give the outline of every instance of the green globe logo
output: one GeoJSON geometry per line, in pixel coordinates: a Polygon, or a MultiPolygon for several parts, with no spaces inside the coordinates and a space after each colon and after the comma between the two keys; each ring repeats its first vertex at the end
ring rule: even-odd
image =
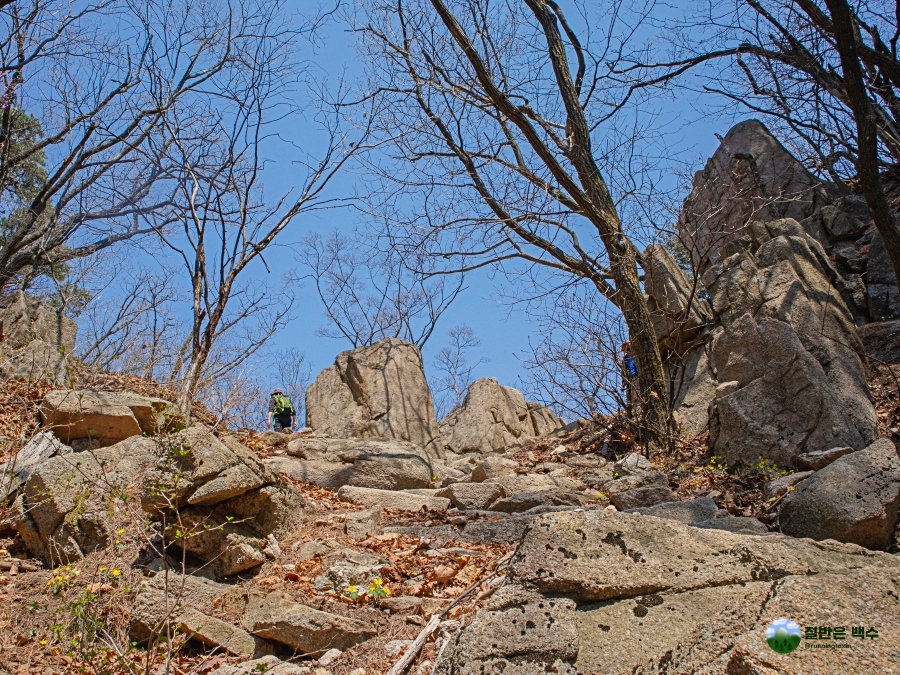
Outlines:
{"type": "Polygon", "coordinates": [[[779,618],[772,622],[766,630],[766,641],[771,648],[778,653],[783,654],[788,654],[795,650],[799,645],[801,641],[801,631],[799,625],[792,620],[784,618],[779,618]]]}

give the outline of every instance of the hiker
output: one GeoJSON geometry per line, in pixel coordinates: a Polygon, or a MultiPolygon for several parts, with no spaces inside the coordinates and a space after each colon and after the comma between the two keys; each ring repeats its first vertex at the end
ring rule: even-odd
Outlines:
{"type": "Polygon", "coordinates": [[[282,389],[275,388],[270,398],[268,413],[268,426],[272,427],[274,431],[278,432],[291,433],[296,423],[296,415],[295,410],[289,397],[284,394],[282,389]]]}
{"type": "Polygon", "coordinates": [[[638,374],[636,363],[630,352],[630,341],[626,341],[622,343],[621,350],[623,355],[622,366],[622,374],[626,392],[626,409],[630,414],[634,400],[634,389],[635,379],[638,374]]]}

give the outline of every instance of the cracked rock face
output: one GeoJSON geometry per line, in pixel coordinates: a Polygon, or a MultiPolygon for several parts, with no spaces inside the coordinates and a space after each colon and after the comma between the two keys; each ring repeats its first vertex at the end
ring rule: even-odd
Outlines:
{"type": "Polygon", "coordinates": [[[607,511],[567,512],[542,515],[532,523],[510,565],[506,584],[449,645],[436,668],[441,675],[505,673],[705,673],[709,674],[845,672],[846,658],[839,650],[801,650],[785,656],[772,651],[765,643],[765,629],[775,618],[790,617],[801,625],[880,625],[880,644],[865,644],[865,654],[874,672],[897,667],[899,661],[891,641],[900,636],[894,618],[900,607],[897,585],[900,581],[900,562],[893,556],[835,542],[818,543],[776,535],[756,537],[690,527],[675,521],[607,511]]]}
{"type": "Polygon", "coordinates": [[[532,402],[527,402],[520,391],[500,385],[496,378],[483,378],[471,384],[461,407],[452,412],[440,422],[440,431],[443,443],[447,449],[457,454],[470,453],[487,453],[499,451],[514,443],[548,434],[564,426],[566,422],[554,416],[550,410],[532,402]]]}
{"type": "Polygon", "coordinates": [[[60,314],[57,309],[19,291],[12,302],[0,311],[0,374],[8,378],[38,379],[44,376],[60,384],[65,381],[67,359],[74,351],[78,325],[70,318],[60,314]]]}
{"type": "Polygon", "coordinates": [[[861,449],[875,439],[876,420],[864,368],[858,354],[863,350],[851,315],[838,288],[831,284],[839,279],[820,244],[804,232],[800,224],[790,218],[777,221],[749,224],[750,234],[740,241],[745,246],[708,270],[703,278],[724,331],[712,342],[712,361],[718,380],[711,429],[713,448],[731,464],[752,462],[760,456],[790,467],[799,455],[839,446],[861,449]]]}
{"type": "MultiPolygon", "coordinates": [[[[780,144],[762,123],[756,120],[748,120],[734,126],[721,140],[721,144],[702,170],[696,173],[692,181],[693,189],[685,200],[678,224],[678,230],[697,268],[703,271],[721,258],[723,248],[742,235],[749,221],[779,218],[807,219],[838,196],[831,193],[831,188],[817,179],[780,144]]],[[[817,236],[824,238],[824,232],[813,232],[817,236]]]]}
{"type": "Polygon", "coordinates": [[[306,394],[307,425],[319,435],[340,438],[377,438],[407,441],[434,453],[439,453],[439,435],[431,393],[425,377],[421,354],[416,346],[395,338],[388,338],[372,345],[340,353],[332,366],[321,372],[306,394]]]}
{"type": "Polygon", "coordinates": [[[51,565],[69,562],[110,545],[119,519],[124,518],[121,500],[126,496],[140,496],[141,508],[153,519],[176,507],[180,523],[191,535],[178,540],[187,552],[208,563],[210,572],[222,578],[262,564],[267,535],[283,536],[295,529],[304,515],[305,500],[266,469],[251,451],[232,439],[221,440],[199,424],[172,435],[156,438],[133,436],[111,446],[88,451],[59,453],[29,466],[27,478],[18,491],[14,507],[16,526],[30,553],[51,565]]]}
{"type": "Polygon", "coordinates": [[[443,674],[456,673],[460,675],[509,672],[522,673],[574,673],[571,663],[578,655],[575,602],[568,599],[551,599],[519,586],[510,585],[498,590],[462,635],[449,646],[436,672],[443,674]]]}

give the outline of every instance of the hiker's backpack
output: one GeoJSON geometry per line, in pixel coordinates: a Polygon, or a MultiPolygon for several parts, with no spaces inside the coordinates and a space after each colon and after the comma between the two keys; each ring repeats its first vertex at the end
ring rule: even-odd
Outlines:
{"type": "Polygon", "coordinates": [[[637,375],[638,373],[636,365],[634,358],[630,356],[625,356],[624,363],[625,369],[628,375],[633,377],[637,375]]]}
{"type": "Polygon", "coordinates": [[[295,413],[292,403],[289,397],[283,394],[273,394],[274,404],[274,415],[294,415],[295,413]]]}

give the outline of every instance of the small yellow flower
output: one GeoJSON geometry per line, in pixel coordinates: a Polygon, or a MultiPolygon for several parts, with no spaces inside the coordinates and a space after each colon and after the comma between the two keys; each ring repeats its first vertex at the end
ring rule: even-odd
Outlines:
{"type": "Polygon", "coordinates": [[[373,584],[376,586],[382,586],[383,582],[384,581],[380,578],[376,578],[373,580],[373,584]]]}
{"type": "Polygon", "coordinates": [[[49,642],[45,639],[41,639],[43,640],[40,640],[40,644],[43,645],[47,645],[48,643],[49,642]]]}
{"type": "Polygon", "coordinates": [[[102,573],[102,572],[106,572],[108,568],[104,566],[102,567],[100,567],[98,571],[102,573]]]}
{"type": "Polygon", "coordinates": [[[389,596],[391,593],[390,589],[386,587],[384,587],[384,593],[389,596]]]}
{"type": "Polygon", "coordinates": [[[347,587],[347,591],[351,593],[353,593],[357,591],[358,590],[357,586],[353,585],[351,585],[347,587]]]}
{"type": "Polygon", "coordinates": [[[113,568],[111,572],[114,577],[119,577],[121,574],[121,570],[113,568]]]}
{"type": "Polygon", "coordinates": [[[52,579],[48,579],[47,584],[49,586],[53,584],[54,582],[55,581],[51,578],[52,579]]]}
{"type": "Polygon", "coordinates": [[[124,534],[125,530],[124,528],[120,528],[116,530],[116,534],[120,535],[124,534]]]}

